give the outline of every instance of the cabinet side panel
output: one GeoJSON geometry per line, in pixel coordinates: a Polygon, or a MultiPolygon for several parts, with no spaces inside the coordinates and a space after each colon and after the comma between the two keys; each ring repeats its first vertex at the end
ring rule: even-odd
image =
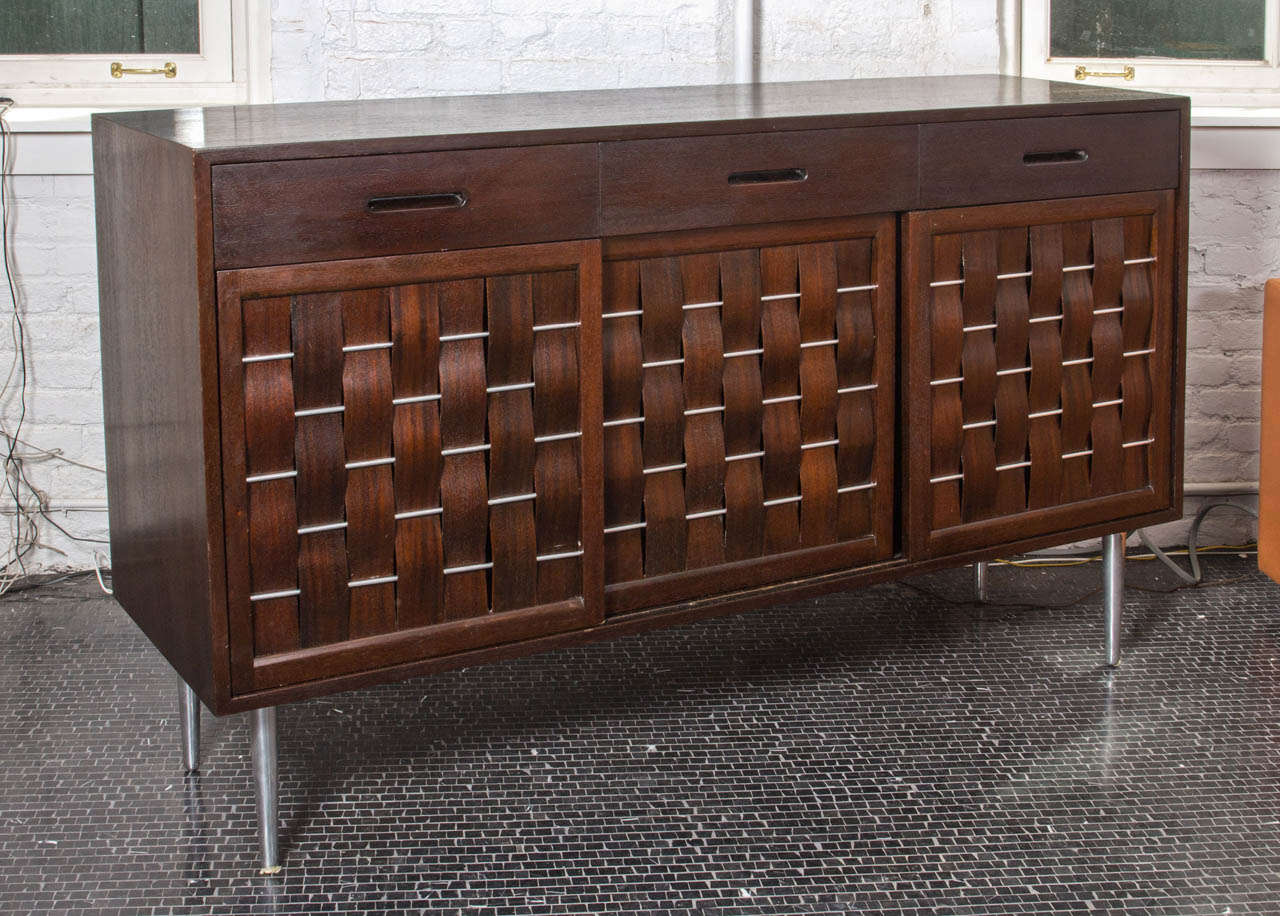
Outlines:
{"type": "Polygon", "coordinates": [[[206,488],[205,401],[201,355],[201,303],[197,198],[201,197],[190,151],[97,118],[93,129],[104,409],[113,580],[116,598],[171,664],[211,708],[220,709],[222,692],[211,659],[216,628],[212,616],[216,551],[208,536],[210,520],[206,488]]]}

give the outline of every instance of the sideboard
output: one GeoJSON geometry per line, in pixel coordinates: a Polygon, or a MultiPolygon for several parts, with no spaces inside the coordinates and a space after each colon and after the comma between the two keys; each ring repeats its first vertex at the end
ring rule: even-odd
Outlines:
{"type": "Polygon", "coordinates": [[[283,702],[675,623],[1094,536],[1106,536],[1109,659],[1117,659],[1123,531],[1180,517],[1189,114],[1185,98],[993,75],[298,104],[102,114],[93,118],[103,372],[114,594],[180,675],[187,767],[195,769],[200,700],[217,715],[251,710],[265,870],[277,868],[274,707],[283,702]]]}

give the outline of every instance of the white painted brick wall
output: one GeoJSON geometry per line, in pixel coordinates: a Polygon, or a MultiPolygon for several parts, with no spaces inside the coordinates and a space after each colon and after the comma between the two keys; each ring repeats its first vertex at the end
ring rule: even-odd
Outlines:
{"type": "MultiPolygon", "coordinates": [[[[30,482],[48,496],[53,520],[78,538],[106,539],[107,527],[102,421],[96,265],[91,177],[78,175],[36,176],[19,175],[13,178],[14,207],[10,226],[17,284],[24,307],[24,324],[29,353],[27,411],[20,438],[43,450],[55,450],[77,464],[33,456],[24,463],[30,482]]],[[[94,549],[105,550],[105,544],[73,541],[44,520],[37,520],[44,548],[30,555],[31,569],[91,567],[94,549]]],[[[0,527],[6,551],[11,547],[14,518],[7,492],[0,501],[0,527]]],[[[8,331],[0,331],[0,365],[6,374],[15,352],[8,331]]],[[[18,414],[18,399],[12,395],[1,405],[7,430],[12,430],[18,414]]],[[[33,450],[22,447],[19,454],[30,454],[33,450]]]]}
{"type": "MultiPolygon", "coordinates": [[[[730,0],[394,0],[273,0],[273,86],[277,101],[431,94],[658,85],[723,81],[731,75],[732,7],[730,0]]],[[[1256,478],[1261,283],[1280,269],[1280,172],[1193,172],[1187,478],[1191,482],[1256,478]]],[[[14,245],[31,351],[32,390],[23,438],[92,467],[103,462],[91,178],[84,176],[19,176],[15,183],[14,245]]],[[[994,71],[997,54],[993,0],[762,0],[761,71],[770,80],[994,71]]],[[[78,536],[105,537],[105,489],[99,472],[57,462],[37,462],[29,470],[54,505],[70,508],[54,518],[78,536]]],[[[95,545],[71,542],[47,527],[49,543],[62,552],[43,551],[34,558],[36,568],[89,567],[95,545]]],[[[1221,537],[1248,537],[1248,526],[1234,521],[1221,537]]],[[[0,333],[0,361],[13,355],[8,335],[0,333]]],[[[14,404],[0,405],[11,423],[14,404]]]]}

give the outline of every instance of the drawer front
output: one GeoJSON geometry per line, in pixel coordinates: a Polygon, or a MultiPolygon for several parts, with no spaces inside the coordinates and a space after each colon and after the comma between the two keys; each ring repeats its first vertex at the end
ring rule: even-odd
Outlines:
{"type": "Polygon", "coordinates": [[[223,165],[212,168],[215,265],[220,269],[410,253],[518,243],[586,238],[597,236],[597,163],[594,143],[557,146],[456,151],[223,165]]]}
{"type": "Polygon", "coordinates": [[[583,439],[583,428],[598,429],[598,242],[410,256],[344,264],[222,272],[219,276],[224,483],[233,687],[239,693],[362,671],[590,625],[599,618],[598,540],[599,515],[597,435],[583,439]]]}
{"type": "Polygon", "coordinates": [[[913,126],[822,130],[676,139],[615,142],[601,145],[602,233],[611,235],[758,223],[910,209],[915,203],[917,128],[913,126]]]}
{"type": "Polygon", "coordinates": [[[913,559],[964,551],[1165,509],[1171,505],[1172,390],[1176,377],[1173,271],[1177,248],[1173,235],[1172,192],[1148,192],[1131,195],[933,211],[908,215],[907,335],[909,436],[908,527],[913,559]]]}
{"type": "Polygon", "coordinates": [[[925,125],[921,126],[920,181],[920,208],[927,208],[1105,194],[1177,187],[1179,176],[1179,112],[1156,112],[999,120],[925,125]]]}
{"type": "Polygon", "coordinates": [[[616,613],[872,563],[892,552],[894,360],[894,230],[891,216],[827,222],[803,238],[762,227],[753,232],[696,233],[651,237],[653,252],[631,252],[605,262],[603,327],[606,610],[616,613]]]}

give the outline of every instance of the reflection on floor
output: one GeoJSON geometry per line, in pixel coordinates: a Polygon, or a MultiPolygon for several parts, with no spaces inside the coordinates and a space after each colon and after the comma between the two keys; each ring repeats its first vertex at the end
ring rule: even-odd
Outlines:
{"type": "MultiPolygon", "coordinates": [[[[1098,565],[1062,570],[992,568],[992,606],[970,606],[971,569],[285,707],[279,715],[283,874],[258,877],[246,717],[205,718],[201,776],[180,776],[174,675],[116,605],[83,576],[0,600],[0,912],[238,913],[369,912],[514,913],[686,912],[751,914],[1089,912],[1202,914],[1280,913],[1280,587],[1257,575],[1250,560],[1215,558],[1206,564],[1213,587],[1167,594],[1130,590],[1121,669],[1104,672],[1098,565]]],[[[1158,588],[1173,584],[1147,564],[1129,563],[1130,583],[1158,588]]]]}

